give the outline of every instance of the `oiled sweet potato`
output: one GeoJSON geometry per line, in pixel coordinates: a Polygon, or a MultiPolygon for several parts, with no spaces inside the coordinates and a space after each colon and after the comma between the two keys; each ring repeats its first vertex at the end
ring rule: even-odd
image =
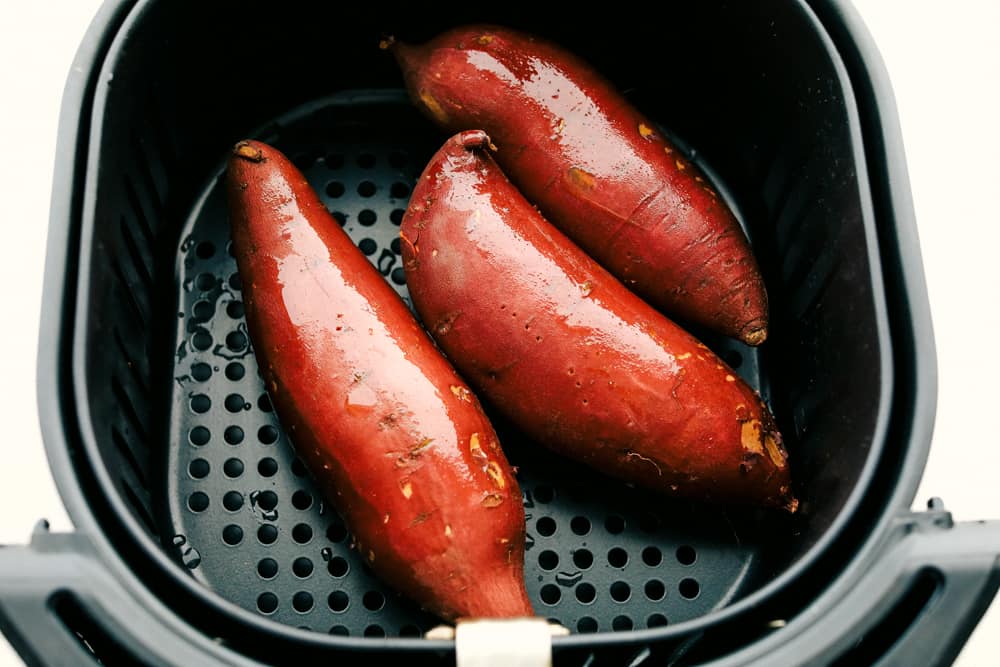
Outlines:
{"type": "Polygon", "coordinates": [[[469,26],[452,30],[419,47],[387,40],[401,67],[411,98],[429,117],[451,132],[476,128],[485,130],[497,145],[496,160],[525,195],[548,219],[630,288],[666,312],[699,322],[755,346],[767,337],[767,299],[764,284],[745,237],[731,211],[699,172],[655,127],[585,63],[551,43],[508,29],[490,26],[469,26]]]}
{"type": "Polygon", "coordinates": [[[795,510],[797,503],[790,491],[787,457],[774,421],[761,399],[709,349],[636,296],[551,225],[529,203],[507,179],[485,149],[490,140],[483,131],[467,131],[452,137],[430,162],[414,190],[401,226],[404,266],[411,297],[425,325],[462,374],[488,399],[542,444],[617,477],[665,493],[724,502],[749,503],[795,510]]]}
{"type": "Polygon", "coordinates": [[[437,349],[403,303],[332,218],[299,171],[279,151],[258,142],[239,142],[228,164],[227,186],[233,236],[252,344],[272,401],[295,447],[347,523],[361,553],[379,576],[427,609],[448,620],[468,616],[516,616],[533,614],[523,583],[524,516],[519,489],[489,421],[476,398],[437,349]]]}

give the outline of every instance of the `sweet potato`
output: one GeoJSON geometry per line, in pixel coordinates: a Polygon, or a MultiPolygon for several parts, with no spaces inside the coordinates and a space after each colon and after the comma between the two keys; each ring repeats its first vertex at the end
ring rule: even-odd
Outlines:
{"type": "Polygon", "coordinates": [[[378,576],[442,618],[532,615],[523,580],[524,515],[520,492],[492,427],[475,396],[446,361],[407,308],[329,214],[303,176],[279,151],[261,143],[245,141],[235,146],[228,164],[227,185],[234,247],[240,273],[251,340],[272,402],[296,449],[352,531],[358,549],[378,576]]]}
{"type": "Polygon", "coordinates": [[[485,149],[490,140],[483,131],[466,131],[451,138],[431,160],[415,188],[401,226],[402,250],[407,282],[414,305],[441,348],[481,394],[540,443],[612,475],[664,493],[723,502],[756,504],[795,510],[797,503],[790,490],[787,456],[773,419],[760,397],[704,345],[637,297],[545,220],[507,179],[485,149]]]}
{"type": "Polygon", "coordinates": [[[548,219],[630,288],[667,313],[695,321],[756,346],[767,337],[767,299],[764,284],[747,241],[735,217],[697,168],[682,156],[663,134],[586,64],[553,44],[509,29],[489,26],[467,26],[450,31],[419,47],[385,40],[395,55],[414,103],[442,127],[452,132],[475,128],[486,130],[498,147],[495,159],[524,194],[548,219]]]}

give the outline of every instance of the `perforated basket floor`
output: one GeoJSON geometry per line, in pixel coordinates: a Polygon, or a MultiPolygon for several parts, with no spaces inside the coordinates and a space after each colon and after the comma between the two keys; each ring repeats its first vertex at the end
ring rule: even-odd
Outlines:
{"type": "MultiPolygon", "coordinates": [[[[236,263],[229,251],[229,226],[220,179],[213,179],[191,214],[178,252],[177,336],[167,472],[168,514],[172,538],[166,545],[199,581],[239,605],[283,623],[319,632],[365,637],[416,636],[438,622],[383,586],[351,548],[351,538],[339,516],[321,498],[273,413],[248,339],[236,263]]],[[[511,463],[518,466],[527,519],[526,581],[536,611],[577,632],[624,631],[691,619],[722,605],[761,578],[757,543],[723,510],[654,497],[555,457],[498,419],[494,419],[511,463]]],[[[417,117],[400,92],[345,94],[297,109],[261,131],[259,138],[277,146],[296,162],[351,237],[405,299],[407,294],[399,253],[398,228],[412,184],[443,138],[417,117]]],[[[706,340],[754,386],[759,386],[757,353],[735,342],[706,340]]]]}

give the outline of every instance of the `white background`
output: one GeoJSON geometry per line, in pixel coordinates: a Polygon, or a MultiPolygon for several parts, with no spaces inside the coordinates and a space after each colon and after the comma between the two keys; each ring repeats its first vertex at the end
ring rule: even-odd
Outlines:
{"type": "MultiPolygon", "coordinates": [[[[858,0],[857,4],[883,54],[898,101],[934,321],[940,377],[936,427],[930,461],[915,505],[920,507],[929,495],[941,495],[958,519],[1000,518],[1000,436],[997,428],[1000,364],[996,336],[1000,329],[1000,280],[1000,216],[994,196],[1000,191],[1000,6],[995,0],[930,1],[858,0]]],[[[49,200],[60,98],[72,57],[99,2],[95,0],[0,1],[0,220],[7,238],[0,246],[0,299],[5,317],[0,333],[0,418],[4,450],[0,467],[0,544],[25,542],[36,519],[46,516],[57,531],[71,528],[50,477],[40,438],[34,392],[36,345],[49,200]]],[[[998,602],[976,632],[957,663],[963,667],[1000,664],[1000,614],[998,602]]],[[[22,664],[7,644],[0,639],[0,666],[22,664]]]]}

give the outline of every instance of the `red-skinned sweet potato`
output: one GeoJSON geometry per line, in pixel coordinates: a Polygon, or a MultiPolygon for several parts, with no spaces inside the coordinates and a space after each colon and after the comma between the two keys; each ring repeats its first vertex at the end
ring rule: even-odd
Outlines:
{"type": "Polygon", "coordinates": [[[486,130],[498,147],[495,159],[521,191],[554,224],[630,288],[666,312],[701,323],[755,346],[767,337],[767,300],[763,280],[745,237],[731,211],[701,174],[656,128],[586,64],[553,44],[512,30],[490,26],[467,26],[450,31],[419,47],[386,40],[398,60],[413,102],[441,126],[453,132],[475,128],[486,130]]]}
{"type": "Polygon", "coordinates": [[[516,616],[533,614],[523,582],[524,516],[520,491],[491,426],[477,399],[436,348],[404,304],[333,219],[301,174],[279,151],[258,142],[240,142],[229,160],[227,182],[234,248],[242,281],[249,331],[269,395],[298,452],[347,523],[362,554],[379,577],[446,620],[472,616],[516,616]]]}
{"type": "Polygon", "coordinates": [[[429,163],[414,190],[401,226],[403,258],[410,295],[423,321],[453,363],[485,397],[541,443],[614,476],[665,493],[723,502],[746,503],[796,510],[797,502],[790,492],[787,456],[773,419],[760,398],[709,349],[636,296],[552,226],[526,200],[486,152],[490,140],[483,131],[466,131],[450,139],[429,163]]]}

